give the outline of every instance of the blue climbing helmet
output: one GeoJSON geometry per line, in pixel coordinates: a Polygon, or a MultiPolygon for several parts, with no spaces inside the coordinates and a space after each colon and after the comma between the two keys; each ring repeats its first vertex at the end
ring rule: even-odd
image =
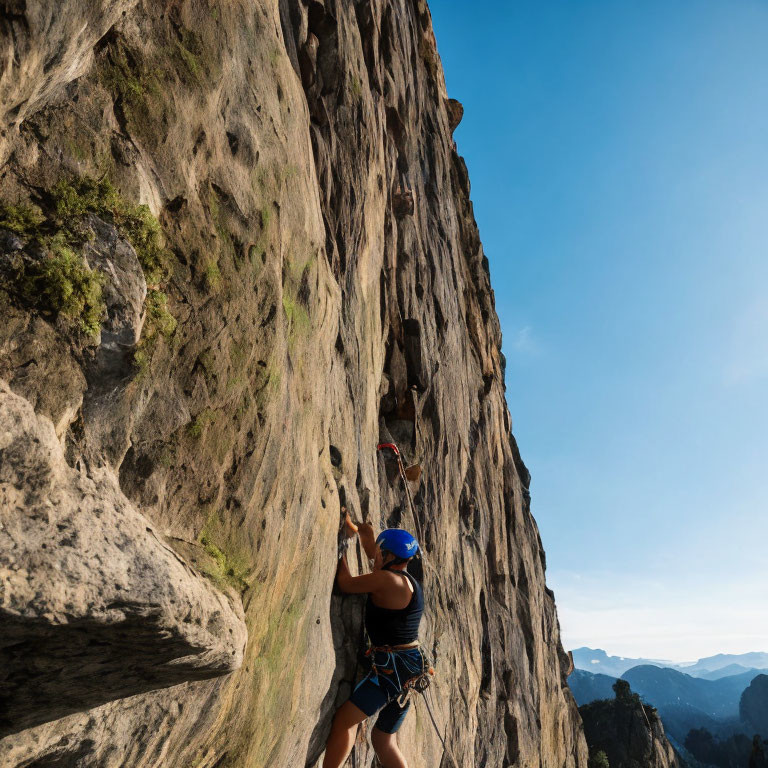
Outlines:
{"type": "Polygon", "coordinates": [[[390,529],[386,529],[380,533],[376,540],[382,551],[390,552],[398,558],[404,560],[414,557],[419,551],[419,546],[417,540],[406,530],[395,528],[390,529]]]}

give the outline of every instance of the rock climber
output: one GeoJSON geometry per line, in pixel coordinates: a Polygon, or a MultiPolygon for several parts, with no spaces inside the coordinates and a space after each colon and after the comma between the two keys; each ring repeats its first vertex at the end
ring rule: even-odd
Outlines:
{"type": "Polygon", "coordinates": [[[352,750],[358,725],[367,718],[379,712],[372,733],[372,743],[381,764],[386,768],[407,768],[407,762],[397,746],[396,735],[411,705],[407,699],[408,683],[425,671],[426,662],[419,645],[418,632],[424,604],[422,587],[406,569],[409,561],[419,552],[419,545],[411,534],[401,529],[386,529],[375,538],[373,528],[367,524],[354,525],[347,513],[345,524],[345,535],[350,538],[357,534],[373,568],[371,573],[358,576],[351,576],[345,555],[338,561],[337,584],[343,592],[353,594],[368,593],[365,611],[365,627],[370,643],[371,670],[354,689],[348,701],[336,712],[326,747],[323,768],[340,768],[352,750]]]}

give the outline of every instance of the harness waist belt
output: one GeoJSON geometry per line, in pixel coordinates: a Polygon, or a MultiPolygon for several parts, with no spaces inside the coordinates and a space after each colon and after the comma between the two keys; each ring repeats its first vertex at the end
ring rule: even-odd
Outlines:
{"type": "Polygon", "coordinates": [[[400,645],[388,646],[371,646],[368,652],[374,651],[378,651],[389,652],[394,651],[407,650],[417,648],[420,646],[420,642],[421,641],[417,640],[410,643],[400,645]]]}

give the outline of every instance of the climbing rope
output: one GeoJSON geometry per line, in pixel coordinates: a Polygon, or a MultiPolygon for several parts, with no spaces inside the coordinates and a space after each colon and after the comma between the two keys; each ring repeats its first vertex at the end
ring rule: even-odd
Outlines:
{"type": "MultiPolygon", "coordinates": [[[[455,768],[458,768],[458,764],[437,723],[433,710],[434,706],[429,689],[432,677],[435,673],[433,667],[428,665],[425,657],[422,651],[422,670],[419,674],[408,680],[402,686],[402,691],[397,698],[400,708],[405,707],[414,692],[421,693],[434,729],[442,746],[444,753],[448,755],[455,768]]],[[[409,478],[402,460],[402,455],[394,443],[382,443],[377,446],[378,451],[388,450],[392,452],[397,460],[398,472],[403,483],[409,508],[415,525],[418,540],[423,545],[423,536],[408,482],[409,478]]],[[[338,554],[339,558],[345,553],[351,541],[343,531],[348,514],[346,509],[342,508],[342,519],[338,554]]],[[[376,650],[386,650],[388,654],[388,663],[391,658],[398,680],[397,688],[401,688],[393,657],[391,648],[383,649],[369,648],[367,655],[376,650]]],[[[353,768],[357,768],[358,763],[357,746],[355,742],[351,754],[351,760],[353,768]]],[[[351,528],[356,532],[356,527],[349,518],[348,522],[351,528]]],[[[356,678],[359,664],[356,662],[355,673],[356,678]]],[[[425,557],[421,561],[430,566],[427,562],[425,557]]],[[[437,580],[437,571],[435,575],[437,580]]],[[[374,662],[374,671],[376,666],[374,662]]]]}
{"type": "MultiPolygon", "coordinates": [[[[341,520],[339,532],[338,553],[338,559],[344,556],[350,547],[353,539],[347,536],[347,531],[344,529],[348,526],[354,533],[358,533],[358,527],[352,520],[345,506],[341,506],[341,520]]],[[[351,752],[351,758],[352,768],[358,768],[357,741],[357,736],[351,752]]],[[[356,657],[353,679],[353,687],[357,680],[358,671],[360,667],[360,662],[359,657],[356,657]]],[[[365,635],[365,625],[361,620],[361,628],[360,641],[358,647],[362,646],[365,635]]],[[[359,544],[359,540],[356,540],[355,550],[360,559],[359,544]]]]}
{"type": "Polygon", "coordinates": [[[641,700],[640,706],[644,716],[646,723],[647,726],[649,730],[649,733],[653,734],[653,730],[646,712],[644,703],[641,700]]]}
{"type": "MultiPolygon", "coordinates": [[[[451,750],[448,746],[436,721],[433,710],[434,705],[429,688],[432,676],[436,673],[431,666],[427,669],[423,668],[422,673],[406,683],[405,690],[398,699],[399,706],[404,707],[414,691],[420,693],[427,709],[432,724],[444,751],[449,757],[455,768],[458,768],[458,764],[451,750]]],[[[423,551],[423,536],[408,482],[408,476],[402,460],[402,454],[394,443],[382,443],[376,446],[378,451],[388,450],[393,453],[397,461],[399,475],[402,480],[411,514],[416,528],[417,538],[423,551]]],[[[439,573],[434,569],[435,581],[439,584],[439,573]]],[[[432,566],[423,556],[421,561],[430,568],[432,566]]]]}
{"type": "Polygon", "coordinates": [[[399,474],[402,480],[409,508],[413,519],[416,532],[416,537],[420,546],[420,552],[418,556],[426,569],[430,569],[436,583],[440,585],[440,573],[432,565],[424,555],[423,544],[424,546],[423,532],[418,518],[408,482],[408,472],[410,468],[405,468],[402,459],[402,454],[394,443],[382,443],[376,446],[378,451],[388,450],[393,453],[397,461],[399,474]]]}
{"type": "Polygon", "coordinates": [[[430,666],[429,670],[423,673],[412,682],[409,680],[408,697],[414,690],[422,694],[422,698],[427,709],[428,714],[436,734],[442,746],[444,753],[448,755],[455,768],[458,768],[458,764],[454,755],[441,732],[436,720],[433,710],[435,706],[431,695],[430,686],[431,681],[430,676],[434,676],[434,671],[430,666]]]}
{"type": "Polygon", "coordinates": [[[406,472],[402,459],[402,455],[397,447],[394,443],[382,443],[376,446],[378,451],[382,451],[386,449],[392,451],[397,461],[399,474],[402,480],[411,514],[414,520],[418,540],[421,546],[423,546],[423,538],[420,524],[417,517],[413,500],[408,482],[408,478],[406,472]]]}
{"type": "Polygon", "coordinates": [[[430,705],[431,694],[428,690],[423,693],[423,699],[426,706],[431,721],[445,753],[449,756],[454,765],[458,768],[455,758],[453,755],[440,731],[431,707],[435,704],[430,705]]]}

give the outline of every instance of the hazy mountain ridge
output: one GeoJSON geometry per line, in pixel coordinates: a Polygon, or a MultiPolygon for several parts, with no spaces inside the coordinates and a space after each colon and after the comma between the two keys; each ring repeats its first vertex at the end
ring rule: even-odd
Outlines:
{"type": "Polygon", "coordinates": [[[768,673],[768,669],[750,668],[744,666],[740,664],[730,664],[730,665],[708,672],[698,674],[697,677],[710,680],[716,680],[725,677],[738,675],[750,672],[758,674],[761,673],[768,673]]]}
{"type": "Polygon", "coordinates": [[[634,667],[646,665],[669,668],[692,676],[713,679],[731,674],[724,671],[733,668],[733,674],[750,671],[768,671],[768,652],[750,652],[742,654],[718,654],[708,657],[701,658],[694,662],[675,662],[668,660],[614,656],[601,649],[593,649],[586,646],[572,650],[575,668],[620,677],[628,670],[634,667]]]}
{"type": "Polygon", "coordinates": [[[628,670],[621,676],[630,682],[633,689],[645,696],[657,707],[674,704],[689,703],[700,709],[712,717],[720,719],[738,716],[739,701],[742,693],[758,673],[747,673],[712,681],[695,677],[676,670],[648,665],[641,665],[628,670]]]}

